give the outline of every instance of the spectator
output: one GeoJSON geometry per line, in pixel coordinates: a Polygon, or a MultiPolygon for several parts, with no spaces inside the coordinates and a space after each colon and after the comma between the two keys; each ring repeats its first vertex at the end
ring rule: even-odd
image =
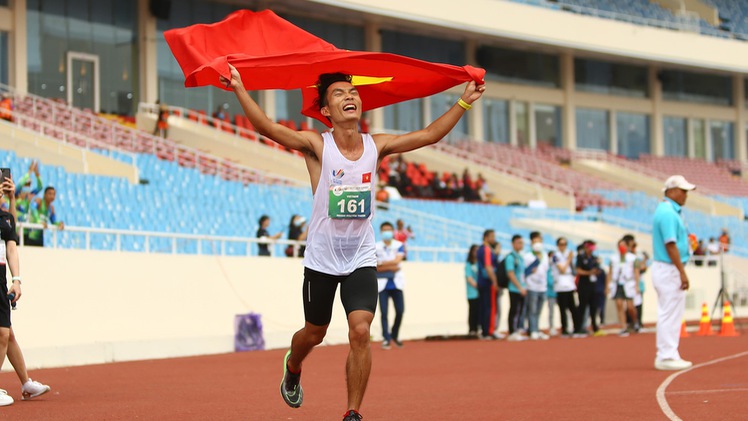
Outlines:
{"type": "Polygon", "coordinates": [[[708,257],[707,258],[708,266],[717,266],[718,260],[718,256],[723,249],[720,239],[720,243],[716,242],[715,237],[710,237],[709,242],[706,248],[708,257]]]}
{"type": "Polygon", "coordinates": [[[496,312],[496,293],[498,286],[494,265],[496,261],[494,250],[496,246],[495,233],[491,228],[484,231],[482,244],[477,251],[477,262],[478,272],[477,281],[480,304],[480,308],[479,312],[481,327],[481,339],[496,339],[499,337],[494,336],[494,320],[496,312]]]}
{"type": "Polygon", "coordinates": [[[376,194],[375,198],[377,202],[377,207],[380,209],[388,209],[389,199],[389,194],[386,189],[384,184],[380,184],[376,194]]]}
{"type": "MultiPolygon", "coordinates": [[[[649,263],[649,256],[646,252],[642,252],[640,258],[637,252],[638,246],[632,235],[631,251],[636,257],[637,255],[636,265],[639,269],[640,276],[639,277],[639,287],[633,301],[636,310],[638,326],[640,329],[643,325],[642,319],[643,303],[643,295],[645,288],[645,283],[642,275],[647,271],[649,263]]],[[[635,324],[633,320],[626,320],[631,324],[635,324]]]]}
{"type": "Polygon", "coordinates": [[[728,230],[724,227],[719,238],[719,242],[721,246],[721,251],[726,254],[729,250],[731,243],[731,239],[729,235],[728,230]]]}
{"type": "Polygon", "coordinates": [[[530,237],[531,239],[531,252],[526,253],[524,257],[525,269],[525,276],[527,287],[526,305],[527,315],[529,322],[529,337],[533,340],[546,340],[550,337],[539,330],[539,319],[545,300],[547,292],[548,276],[549,265],[547,256],[544,251],[541,234],[538,232],[532,232],[530,237]]]}
{"type": "MultiPolygon", "coordinates": [[[[55,209],[53,203],[56,198],[56,191],[54,187],[48,186],[44,191],[43,199],[38,198],[33,201],[29,222],[35,224],[43,225],[43,229],[47,229],[50,224],[55,226],[60,230],[64,230],[64,225],[63,221],[57,221],[55,209]]],[[[24,245],[37,246],[43,247],[44,243],[43,231],[38,229],[26,229],[24,232],[24,245]]]]}
{"type": "Polygon", "coordinates": [[[405,249],[405,258],[407,261],[407,242],[410,240],[415,240],[415,234],[409,224],[406,229],[403,219],[398,219],[396,222],[397,228],[393,237],[398,241],[402,243],[405,249]]]}
{"type": "Polygon", "coordinates": [[[404,260],[404,248],[402,243],[394,239],[394,232],[392,224],[388,222],[383,222],[380,227],[380,233],[382,240],[377,243],[376,247],[379,302],[380,308],[383,340],[382,349],[390,349],[391,343],[400,349],[403,345],[399,338],[399,332],[404,312],[404,298],[403,294],[404,282],[404,277],[399,264],[404,260]],[[388,299],[392,299],[395,310],[395,318],[390,332],[388,321],[388,299]]]}
{"type": "MultiPolygon", "coordinates": [[[[608,283],[608,275],[602,267],[606,266],[602,264],[600,257],[595,256],[599,270],[598,274],[594,276],[597,281],[593,282],[594,290],[594,294],[593,299],[596,305],[596,310],[594,314],[598,321],[598,326],[604,326],[606,323],[605,319],[607,299],[608,299],[608,293],[606,292],[608,283]]],[[[611,263],[608,259],[607,264],[611,263]]]]}
{"type": "Polygon", "coordinates": [[[12,113],[14,109],[12,99],[8,93],[3,93],[0,102],[0,119],[12,122],[14,121],[12,113]]]}
{"type": "Polygon", "coordinates": [[[228,119],[228,115],[226,111],[229,107],[227,103],[218,106],[212,117],[220,121],[227,121],[228,119]]]}
{"type": "MultiPolygon", "coordinates": [[[[307,235],[306,222],[306,218],[300,215],[294,214],[289,221],[288,240],[299,241],[306,241],[307,235]]],[[[305,246],[301,245],[297,246],[292,244],[286,247],[285,252],[286,256],[291,257],[303,257],[305,252],[305,246]],[[294,251],[298,250],[298,252],[294,251]]]]}
{"type": "Polygon", "coordinates": [[[580,323],[580,326],[584,326],[586,317],[588,310],[592,326],[594,336],[603,336],[604,332],[599,329],[596,316],[597,310],[597,304],[594,298],[595,287],[594,283],[600,273],[599,263],[597,259],[593,254],[596,245],[594,241],[590,240],[586,240],[582,245],[580,252],[577,257],[576,265],[576,269],[578,276],[578,283],[577,287],[578,291],[580,323]]]}
{"type": "Polygon", "coordinates": [[[498,339],[504,339],[506,336],[499,332],[500,321],[501,317],[501,298],[503,294],[505,285],[502,288],[498,272],[499,265],[504,264],[501,260],[501,243],[496,240],[494,248],[494,253],[495,261],[492,263],[496,273],[497,281],[495,296],[495,315],[493,323],[493,336],[498,339]]]}
{"type": "Polygon", "coordinates": [[[43,182],[39,174],[39,166],[38,161],[31,161],[28,172],[21,177],[16,187],[16,208],[18,212],[18,216],[17,220],[20,222],[27,222],[29,219],[32,202],[35,196],[39,194],[43,188],[43,182]],[[35,176],[36,180],[36,184],[34,188],[31,187],[31,178],[32,172],[35,176]]]}
{"type": "MultiPolygon", "coordinates": [[[[11,323],[10,311],[12,299],[13,306],[22,297],[19,255],[17,246],[18,240],[15,223],[15,186],[11,179],[2,180],[0,191],[4,196],[8,196],[10,212],[0,211],[0,239],[3,245],[0,257],[0,307],[0,367],[6,356],[11,363],[22,385],[22,395],[24,400],[37,397],[50,391],[50,387],[29,379],[24,358],[11,323]],[[11,288],[7,287],[7,272],[8,268],[11,274],[11,288]]],[[[11,405],[15,400],[4,390],[0,389],[0,406],[11,405]]]]}
{"type": "Polygon", "coordinates": [[[632,321],[636,321],[633,330],[638,332],[638,319],[634,305],[633,300],[639,289],[640,269],[637,265],[637,257],[631,252],[630,247],[622,238],[618,243],[618,255],[611,259],[609,272],[611,280],[610,296],[615,300],[619,322],[621,326],[621,330],[618,336],[628,336],[630,331],[627,325],[626,312],[632,321]]]}
{"type": "Polygon", "coordinates": [[[159,107],[157,119],[154,130],[153,135],[156,136],[160,136],[164,138],[168,138],[168,130],[169,126],[168,124],[169,112],[168,108],[166,104],[161,104],[159,107]]]}
{"type": "Polygon", "coordinates": [[[557,248],[552,261],[553,264],[552,271],[554,278],[554,289],[557,294],[557,299],[561,318],[562,336],[567,336],[573,333],[584,336],[584,333],[581,327],[581,319],[579,315],[574,295],[576,287],[573,271],[574,265],[574,253],[568,249],[568,240],[562,236],[557,239],[557,248]],[[571,316],[573,330],[569,329],[568,315],[571,316]]]}
{"type": "Polygon", "coordinates": [[[271,256],[271,253],[269,249],[269,243],[280,238],[282,235],[282,231],[274,235],[270,235],[267,230],[269,226],[271,221],[270,217],[266,215],[262,215],[259,219],[258,223],[259,225],[256,235],[257,238],[263,240],[263,241],[258,242],[258,256],[271,256]]]}
{"type": "Polygon", "coordinates": [[[477,273],[478,269],[477,264],[477,251],[479,246],[475,244],[472,244],[469,250],[465,266],[466,293],[468,302],[468,323],[469,329],[468,336],[473,337],[478,337],[478,332],[479,308],[480,308],[477,278],[477,273]]]}
{"type": "Polygon", "coordinates": [[[522,310],[527,293],[525,281],[525,267],[524,260],[521,254],[524,247],[523,238],[519,235],[512,236],[512,251],[504,260],[509,283],[508,287],[510,300],[510,307],[508,315],[509,334],[508,341],[520,341],[528,339],[518,330],[519,317],[522,310]]]}
{"type": "Polygon", "coordinates": [[[547,279],[547,284],[546,291],[547,289],[546,297],[548,308],[549,336],[556,336],[558,332],[555,327],[555,308],[557,304],[557,294],[554,288],[554,278],[552,269],[553,263],[554,252],[550,251],[547,255],[549,267],[547,279]]]}
{"type": "Polygon", "coordinates": [[[703,266],[704,262],[707,258],[707,247],[702,239],[700,239],[696,248],[693,253],[694,259],[694,264],[697,266],[703,266]]]}

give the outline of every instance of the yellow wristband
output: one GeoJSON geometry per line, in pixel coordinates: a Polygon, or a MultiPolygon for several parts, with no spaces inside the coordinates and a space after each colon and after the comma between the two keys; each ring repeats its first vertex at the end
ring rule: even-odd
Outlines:
{"type": "Polygon", "coordinates": [[[460,98],[457,103],[457,104],[465,110],[470,110],[472,107],[473,106],[469,104],[460,98]]]}

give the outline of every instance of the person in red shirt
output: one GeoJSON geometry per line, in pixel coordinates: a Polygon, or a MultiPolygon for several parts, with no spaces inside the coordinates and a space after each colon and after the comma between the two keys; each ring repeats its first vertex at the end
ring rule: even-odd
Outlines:
{"type": "Polygon", "coordinates": [[[396,222],[397,228],[394,235],[394,239],[402,243],[405,251],[405,260],[407,260],[407,247],[406,242],[410,239],[415,239],[415,235],[410,226],[406,228],[403,220],[399,218],[396,222]]]}

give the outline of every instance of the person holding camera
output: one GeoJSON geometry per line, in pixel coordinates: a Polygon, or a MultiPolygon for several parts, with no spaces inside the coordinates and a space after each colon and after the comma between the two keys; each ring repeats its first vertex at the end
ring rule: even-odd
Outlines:
{"type": "MultiPolygon", "coordinates": [[[[0,300],[0,368],[6,356],[14,369],[22,385],[22,399],[27,400],[41,395],[50,391],[50,387],[29,379],[24,358],[11,324],[10,312],[12,303],[14,307],[21,297],[21,282],[18,247],[18,236],[16,231],[15,214],[15,187],[8,169],[3,169],[2,174],[3,178],[0,190],[9,200],[10,213],[0,209],[0,297],[6,297],[0,300]],[[7,287],[7,267],[11,274],[11,287],[7,287]]],[[[4,390],[0,388],[0,406],[7,406],[14,403],[14,399],[4,390]]]]}

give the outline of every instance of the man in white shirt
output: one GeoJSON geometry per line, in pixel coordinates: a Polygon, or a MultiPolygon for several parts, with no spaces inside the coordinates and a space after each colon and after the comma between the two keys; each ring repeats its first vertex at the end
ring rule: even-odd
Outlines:
{"type": "Polygon", "coordinates": [[[394,232],[393,225],[389,222],[383,222],[380,227],[380,235],[382,239],[376,244],[377,266],[378,286],[383,340],[382,349],[390,349],[392,343],[399,348],[404,346],[398,337],[404,311],[404,297],[403,293],[404,283],[404,277],[399,265],[405,259],[405,249],[403,243],[394,239],[394,232]],[[395,309],[395,318],[390,332],[388,322],[388,305],[391,298],[395,309]]]}
{"type": "Polygon", "coordinates": [[[546,340],[550,337],[539,330],[539,320],[547,292],[547,288],[549,272],[549,261],[544,249],[542,241],[542,235],[538,232],[533,232],[530,234],[531,244],[531,252],[526,253],[524,257],[527,291],[527,303],[526,307],[528,315],[530,340],[546,340]]]}

